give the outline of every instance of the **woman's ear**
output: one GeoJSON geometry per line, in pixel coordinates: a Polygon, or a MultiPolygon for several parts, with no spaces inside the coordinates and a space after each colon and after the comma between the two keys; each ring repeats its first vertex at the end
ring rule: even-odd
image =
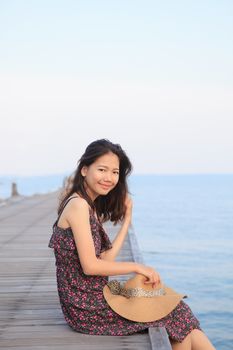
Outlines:
{"type": "Polygon", "coordinates": [[[83,166],[81,170],[81,174],[84,178],[86,176],[87,170],[87,166],[83,166]]]}

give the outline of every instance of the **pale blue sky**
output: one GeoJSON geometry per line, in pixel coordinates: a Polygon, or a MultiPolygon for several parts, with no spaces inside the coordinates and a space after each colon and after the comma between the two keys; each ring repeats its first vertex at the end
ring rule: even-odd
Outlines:
{"type": "Polygon", "coordinates": [[[233,167],[233,46],[232,42],[233,28],[233,1],[139,1],[135,0],[31,1],[0,1],[0,90],[1,136],[0,140],[1,154],[1,165],[0,174],[48,174],[72,170],[89,142],[104,137],[121,144],[132,160],[135,173],[233,173],[233,167]]]}

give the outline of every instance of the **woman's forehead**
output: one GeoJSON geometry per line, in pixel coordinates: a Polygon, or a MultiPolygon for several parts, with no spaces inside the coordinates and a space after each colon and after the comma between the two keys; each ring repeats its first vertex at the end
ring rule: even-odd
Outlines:
{"type": "Polygon", "coordinates": [[[98,165],[102,165],[108,167],[114,167],[119,168],[119,160],[118,156],[113,153],[108,153],[96,159],[95,164],[98,165]]]}

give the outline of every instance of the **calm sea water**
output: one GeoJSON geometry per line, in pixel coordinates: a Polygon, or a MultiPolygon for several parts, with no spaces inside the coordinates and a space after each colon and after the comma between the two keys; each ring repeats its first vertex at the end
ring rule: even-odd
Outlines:
{"type": "Polygon", "coordinates": [[[130,187],[134,201],[134,211],[133,223],[145,262],[149,265],[154,266],[160,273],[164,281],[178,291],[186,293],[189,297],[186,301],[199,319],[203,328],[218,350],[233,349],[233,175],[148,176],[131,176],[130,187]]]}
{"type": "MultiPolygon", "coordinates": [[[[129,184],[134,204],[133,217],[133,224],[144,259],[145,263],[157,269],[165,283],[177,290],[190,296],[186,301],[199,319],[204,330],[218,350],[226,350],[233,349],[233,219],[233,175],[179,175],[169,176],[147,175],[130,176],[129,184]]],[[[42,177],[0,178],[0,198],[10,196],[10,181],[17,181],[20,194],[29,195],[36,193],[43,193],[57,189],[61,186],[65,174],[53,176],[42,177]]]]}

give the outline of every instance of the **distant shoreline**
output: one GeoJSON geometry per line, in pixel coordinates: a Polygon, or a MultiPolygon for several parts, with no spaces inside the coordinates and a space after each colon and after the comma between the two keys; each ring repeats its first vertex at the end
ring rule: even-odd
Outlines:
{"type": "Polygon", "coordinates": [[[53,176],[52,175],[46,176],[26,176],[24,177],[20,176],[16,177],[6,176],[0,176],[0,202],[7,199],[11,197],[12,191],[12,184],[13,182],[17,184],[17,190],[20,196],[30,196],[36,194],[44,194],[56,191],[63,187],[64,183],[64,178],[65,180],[64,174],[58,174],[53,176]]]}
{"type": "Polygon", "coordinates": [[[0,208],[10,204],[17,203],[30,198],[35,197],[42,196],[46,196],[46,195],[58,192],[62,189],[61,188],[57,188],[59,189],[51,191],[40,193],[36,193],[28,195],[23,195],[19,194],[18,196],[11,196],[4,198],[0,198],[0,208]]]}
{"type": "MultiPolygon", "coordinates": [[[[0,176],[0,205],[11,198],[11,190],[12,182],[16,182],[19,195],[22,197],[26,197],[38,194],[44,194],[56,191],[63,187],[65,177],[64,174],[55,174],[57,175],[21,176],[0,176]]],[[[170,184],[174,183],[183,185],[185,183],[198,185],[200,181],[205,183],[207,187],[210,183],[218,185],[219,179],[222,178],[222,180],[226,185],[233,180],[233,174],[229,173],[215,174],[217,173],[202,174],[131,174],[128,179],[129,189],[135,185],[133,184],[138,182],[143,184],[145,182],[151,185],[156,185],[170,186],[170,184]]]]}

